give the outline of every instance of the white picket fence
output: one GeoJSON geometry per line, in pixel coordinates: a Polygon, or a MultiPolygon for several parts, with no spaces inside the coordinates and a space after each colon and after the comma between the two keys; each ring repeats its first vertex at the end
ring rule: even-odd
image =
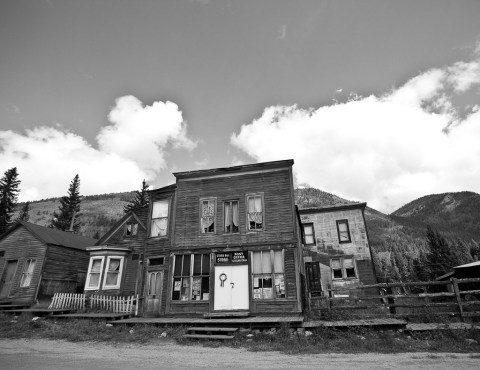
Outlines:
{"type": "Polygon", "coordinates": [[[55,293],[51,303],[48,309],[60,309],[69,308],[77,310],[84,310],[86,305],[85,294],[63,293],[55,293]]]}
{"type": "Polygon", "coordinates": [[[93,295],[88,297],[84,294],[62,293],[55,293],[49,308],[52,309],[64,309],[68,308],[80,311],[88,310],[91,311],[99,311],[117,313],[134,313],[136,317],[138,314],[138,295],[134,296],[115,296],[93,295]]]}

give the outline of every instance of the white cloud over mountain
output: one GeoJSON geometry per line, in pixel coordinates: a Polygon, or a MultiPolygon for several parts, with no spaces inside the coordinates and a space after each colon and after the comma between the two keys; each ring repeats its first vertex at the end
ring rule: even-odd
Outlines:
{"type": "Polygon", "coordinates": [[[239,131],[231,136],[231,144],[245,152],[257,161],[268,161],[289,158],[295,159],[294,170],[299,181],[353,200],[367,201],[370,206],[389,213],[409,201],[426,194],[453,191],[469,190],[480,192],[480,112],[476,106],[458,107],[458,101],[465,93],[479,97],[480,71],[480,59],[478,55],[472,60],[426,71],[382,96],[359,97],[345,102],[308,110],[293,106],[268,106],[259,118],[241,127],[239,131]]]}
{"type": "Polygon", "coordinates": [[[82,137],[59,127],[40,126],[22,133],[11,131],[0,131],[0,162],[5,170],[17,166],[21,182],[20,200],[33,200],[65,194],[71,180],[78,173],[81,179],[81,194],[96,194],[130,190],[138,188],[144,178],[151,181],[166,165],[166,151],[172,147],[191,150],[196,144],[187,137],[186,128],[181,112],[176,104],[169,102],[155,102],[150,106],[145,106],[134,96],[125,96],[117,99],[109,115],[110,125],[103,127],[97,136],[98,148],[93,147],[82,137]]]}

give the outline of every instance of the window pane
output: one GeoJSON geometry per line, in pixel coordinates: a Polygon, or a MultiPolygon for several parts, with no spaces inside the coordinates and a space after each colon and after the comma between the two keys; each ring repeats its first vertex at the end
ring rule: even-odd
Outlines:
{"type": "Polygon", "coordinates": [[[201,293],[202,281],[202,277],[194,277],[192,280],[192,288],[191,299],[194,300],[201,300],[201,293]]]}
{"type": "Polygon", "coordinates": [[[180,278],[174,278],[174,285],[172,291],[172,300],[180,300],[181,282],[182,279],[180,278]]]}
{"type": "Polygon", "coordinates": [[[152,219],[159,218],[168,217],[168,201],[164,200],[166,201],[160,201],[154,202],[153,206],[152,215],[152,219]]]}
{"type": "Polygon", "coordinates": [[[276,298],[284,298],[286,297],[285,292],[284,275],[282,274],[276,274],[275,277],[275,294],[276,298]]]}
{"type": "Polygon", "coordinates": [[[353,267],[351,268],[346,268],[345,270],[347,279],[348,278],[352,278],[356,277],[354,268],[353,267]]]}
{"type": "Polygon", "coordinates": [[[190,277],[184,277],[183,279],[182,277],[182,282],[180,295],[181,295],[180,299],[183,300],[187,300],[189,299],[190,277]]]}
{"type": "Polygon", "coordinates": [[[201,269],[202,255],[200,254],[196,254],[198,255],[194,255],[194,262],[193,275],[201,275],[201,269]]]}
{"type": "Polygon", "coordinates": [[[108,272],[106,278],[105,286],[116,286],[117,284],[119,275],[118,272],[108,272]]]}
{"type": "Polygon", "coordinates": [[[255,274],[258,274],[262,272],[261,265],[261,252],[253,252],[253,271],[251,271],[255,274]]]}
{"type": "Polygon", "coordinates": [[[90,287],[94,287],[98,286],[99,282],[100,274],[98,273],[91,273],[90,276],[90,278],[88,286],[90,287]]]}
{"type": "Polygon", "coordinates": [[[152,225],[151,236],[163,236],[167,235],[167,231],[168,219],[166,218],[158,218],[160,219],[156,219],[152,220],[152,225]]]}
{"type": "Polygon", "coordinates": [[[313,227],[310,225],[305,225],[304,227],[304,231],[305,235],[312,235],[313,233],[313,227]]]}
{"type": "Polygon", "coordinates": [[[314,240],[313,235],[305,235],[305,244],[314,244],[314,240]]]}
{"type": "Polygon", "coordinates": [[[339,222],[338,225],[340,232],[347,232],[347,223],[345,222],[339,222]]]}
{"type": "Polygon", "coordinates": [[[332,259],[331,262],[331,268],[334,269],[339,269],[341,268],[340,261],[339,259],[332,259]]]}
{"type": "Polygon", "coordinates": [[[341,269],[337,269],[333,270],[334,279],[335,278],[343,278],[341,269]]]}
{"type": "Polygon", "coordinates": [[[112,258],[109,261],[108,272],[117,271],[118,273],[120,266],[120,259],[116,259],[112,258]]]}
{"type": "Polygon", "coordinates": [[[209,277],[202,277],[202,284],[201,288],[202,292],[202,300],[208,300],[209,298],[209,277]]]}
{"type": "Polygon", "coordinates": [[[271,273],[272,271],[272,266],[271,262],[270,251],[263,251],[262,254],[262,271],[264,274],[267,273],[271,273]]]}
{"type": "Polygon", "coordinates": [[[281,250],[277,251],[274,251],[274,272],[277,273],[283,273],[284,271],[284,266],[283,255],[281,250]]]}
{"type": "Polygon", "coordinates": [[[94,259],[92,263],[92,267],[91,272],[94,273],[99,273],[100,271],[102,260],[100,259],[94,259]]]}
{"type": "Polygon", "coordinates": [[[353,263],[353,259],[349,258],[351,259],[344,259],[343,261],[345,269],[346,268],[352,268],[354,267],[353,263]]]}
{"type": "Polygon", "coordinates": [[[183,258],[183,255],[176,255],[175,257],[175,261],[174,276],[181,276],[181,270],[183,258]]]}
{"type": "Polygon", "coordinates": [[[191,255],[184,255],[183,266],[182,272],[182,276],[190,276],[190,269],[191,255]]]}
{"type": "Polygon", "coordinates": [[[210,272],[210,255],[208,254],[203,254],[202,272],[203,275],[208,275],[210,272]]]}
{"type": "Polygon", "coordinates": [[[232,232],[232,218],[231,203],[227,202],[228,203],[224,203],[224,223],[225,227],[224,231],[227,232],[232,232]]]}

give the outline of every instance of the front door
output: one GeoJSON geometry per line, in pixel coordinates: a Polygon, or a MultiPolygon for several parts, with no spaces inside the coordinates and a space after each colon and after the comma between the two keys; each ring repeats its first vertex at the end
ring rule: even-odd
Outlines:
{"type": "Polygon", "coordinates": [[[224,266],[215,266],[215,281],[214,310],[249,310],[249,300],[248,265],[226,265],[224,266]]]}
{"type": "Polygon", "coordinates": [[[9,296],[18,264],[18,260],[10,260],[12,261],[7,261],[5,271],[0,282],[0,298],[5,298],[9,296]]]}
{"type": "Polygon", "coordinates": [[[307,285],[311,296],[321,296],[322,292],[319,262],[306,262],[305,264],[307,280],[307,285]]]}
{"type": "Polygon", "coordinates": [[[148,286],[146,299],[145,310],[145,314],[159,314],[160,312],[162,295],[163,281],[163,271],[156,271],[152,272],[148,272],[147,279],[148,286]]]}

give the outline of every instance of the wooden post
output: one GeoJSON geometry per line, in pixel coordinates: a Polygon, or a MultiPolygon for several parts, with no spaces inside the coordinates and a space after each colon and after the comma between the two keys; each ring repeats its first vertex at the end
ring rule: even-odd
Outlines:
{"type": "Polygon", "coordinates": [[[464,322],[463,308],[462,305],[460,293],[457,280],[456,278],[451,278],[450,280],[452,284],[453,290],[455,294],[456,301],[458,306],[461,321],[464,322]]]}

